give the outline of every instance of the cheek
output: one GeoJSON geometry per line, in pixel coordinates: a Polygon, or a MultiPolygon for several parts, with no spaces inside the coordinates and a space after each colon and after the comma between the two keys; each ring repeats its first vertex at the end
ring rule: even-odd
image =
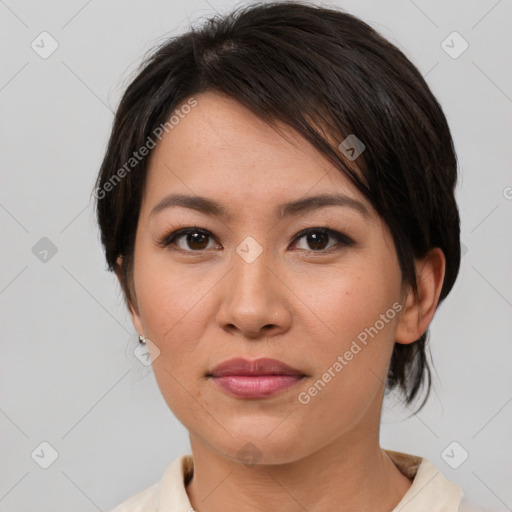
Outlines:
{"type": "Polygon", "coordinates": [[[172,349],[176,346],[184,347],[183,340],[191,341],[195,338],[194,334],[202,325],[196,321],[198,316],[204,319],[205,315],[199,315],[203,311],[204,297],[215,282],[213,278],[207,275],[197,276],[197,270],[178,268],[169,264],[169,259],[164,254],[144,254],[141,250],[140,264],[135,266],[135,283],[140,313],[148,333],[154,338],[154,342],[163,350],[172,349]]]}
{"type": "MultiPolygon", "coordinates": [[[[319,312],[316,326],[324,331],[327,325],[329,329],[326,336],[317,335],[314,342],[308,349],[315,368],[315,375],[307,384],[315,389],[305,388],[304,402],[311,398],[312,411],[328,420],[332,409],[338,411],[343,418],[357,418],[375,397],[384,384],[394,344],[394,337],[399,311],[400,273],[399,268],[386,261],[381,265],[365,262],[335,273],[334,278],[311,281],[310,286],[315,282],[318,287],[311,296],[316,298],[312,309],[319,312]]],[[[313,328],[309,333],[314,336],[313,328]]]]}
{"type": "MultiPolygon", "coordinates": [[[[329,325],[329,334],[325,336],[318,336],[306,348],[315,370],[305,386],[298,391],[303,393],[296,397],[300,403],[301,411],[315,419],[314,425],[322,424],[329,425],[324,432],[326,437],[335,436],[341,431],[352,428],[361,418],[372,404],[377,408],[386,379],[388,367],[394,344],[394,335],[399,307],[395,295],[374,276],[371,278],[347,279],[337,283],[332,283],[325,289],[321,311],[322,323],[329,325]]],[[[310,436],[317,435],[311,431],[310,436]]]]}
{"type": "Polygon", "coordinates": [[[190,400],[190,393],[200,400],[200,389],[198,385],[205,367],[198,355],[202,335],[208,322],[205,305],[207,291],[212,287],[209,278],[199,279],[175,268],[169,268],[169,262],[153,256],[141,261],[141,266],[135,270],[137,295],[141,317],[148,336],[159,349],[158,357],[153,361],[152,368],[161,393],[168,406],[182,423],[189,426],[195,417],[204,414],[194,400],[190,400]]]}
{"type": "Polygon", "coordinates": [[[337,338],[342,344],[357,337],[364,330],[373,326],[378,321],[379,330],[387,334],[394,328],[396,313],[392,306],[399,300],[400,282],[400,274],[391,265],[386,268],[366,265],[358,268],[354,266],[349,269],[336,272],[329,276],[325,276],[321,279],[308,280],[307,284],[309,292],[308,304],[313,312],[318,312],[318,322],[329,328],[330,334],[337,338]],[[384,314],[384,326],[380,320],[384,314]]]}

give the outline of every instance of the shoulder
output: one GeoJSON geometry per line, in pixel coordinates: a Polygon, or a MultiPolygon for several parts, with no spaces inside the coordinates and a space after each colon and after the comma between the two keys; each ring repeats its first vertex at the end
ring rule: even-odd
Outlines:
{"type": "Polygon", "coordinates": [[[159,484],[157,483],[132,496],[114,508],[109,512],[156,512],[158,509],[158,502],[159,484]]]}
{"type": "Polygon", "coordinates": [[[454,482],[448,480],[440,470],[429,460],[420,456],[397,452],[389,450],[384,450],[402,473],[412,480],[412,485],[393,512],[489,512],[466,498],[462,489],[454,482]]]}
{"type": "Polygon", "coordinates": [[[463,493],[461,488],[453,482],[449,481],[428,459],[414,455],[385,450],[388,455],[401,472],[412,480],[412,485],[392,512],[458,512],[463,493]]]}
{"type": "Polygon", "coordinates": [[[189,479],[193,471],[193,459],[191,455],[181,455],[172,461],[165,471],[160,481],[132,496],[114,508],[109,512],[157,512],[161,510],[165,510],[171,512],[178,511],[186,511],[191,509],[190,503],[186,491],[186,483],[189,479]]]}

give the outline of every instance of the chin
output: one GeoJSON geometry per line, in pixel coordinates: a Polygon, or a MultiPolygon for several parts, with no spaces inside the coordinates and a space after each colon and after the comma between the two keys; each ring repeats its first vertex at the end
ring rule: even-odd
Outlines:
{"type": "MultiPolygon", "coordinates": [[[[222,423],[231,436],[222,429],[217,433],[221,436],[214,439],[203,438],[211,449],[227,459],[244,464],[249,467],[266,464],[274,465],[291,463],[308,455],[308,446],[303,442],[304,436],[299,435],[296,428],[284,428],[284,424],[278,425],[282,418],[278,421],[274,418],[270,418],[266,421],[255,422],[253,418],[246,422],[238,421],[236,426],[222,423]]],[[[206,435],[211,436],[210,430],[206,435]]]]}

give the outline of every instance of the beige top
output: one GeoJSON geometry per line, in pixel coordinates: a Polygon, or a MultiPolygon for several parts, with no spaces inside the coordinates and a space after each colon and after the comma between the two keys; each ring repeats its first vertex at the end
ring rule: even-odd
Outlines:
{"type": "MultiPolygon", "coordinates": [[[[463,492],[454,482],[448,481],[438,469],[427,459],[416,456],[392,451],[384,450],[402,473],[413,480],[412,485],[392,512],[458,512],[474,510],[461,503],[463,492]]],[[[167,468],[159,482],[136,494],[113,509],[111,512],[194,512],[185,489],[193,473],[193,459],[191,455],[182,455],[174,460],[167,468]]]]}

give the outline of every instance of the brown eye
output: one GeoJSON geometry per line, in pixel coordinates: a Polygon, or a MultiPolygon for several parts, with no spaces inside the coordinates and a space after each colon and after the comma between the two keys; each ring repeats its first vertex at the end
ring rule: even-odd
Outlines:
{"type": "Polygon", "coordinates": [[[166,247],[174,245],[180,250],[186,252],[199,252],[211,248],[207,245],[211,240],[212,236],[208,231],[198,228],[182,228],[164,236],[158,243],[159,246],[166,247]]]}
{"type": "Polygon", "coordinates": [[[208,243],[208,235],[200,232],[192,232],[185,235],[186,237],[186,242],[190,248],[198,250],[203,250],[207,247],[208,243]]]}
{"type": "Polygon", "coordinates": [[[301,249],[319,252],[323,251],[327,252],[338,245],[343,246],[348,246],[353,245],[354,241],[342,233],[326,228],[309,228],[302,231],[296,236],[295,240],[306,239],[306,247],[299,248],[301,249]],[[333,239],[339,243],[329,244],[329,239],[333,239]]]}
{"type": "Polygon", "coordinates": [[[324,249],[328,243],[329,237],[327,234],[320,232],[314,232],[306,234],[306,239],[308,244],[312,249],[319,250],[324,249]]]}

